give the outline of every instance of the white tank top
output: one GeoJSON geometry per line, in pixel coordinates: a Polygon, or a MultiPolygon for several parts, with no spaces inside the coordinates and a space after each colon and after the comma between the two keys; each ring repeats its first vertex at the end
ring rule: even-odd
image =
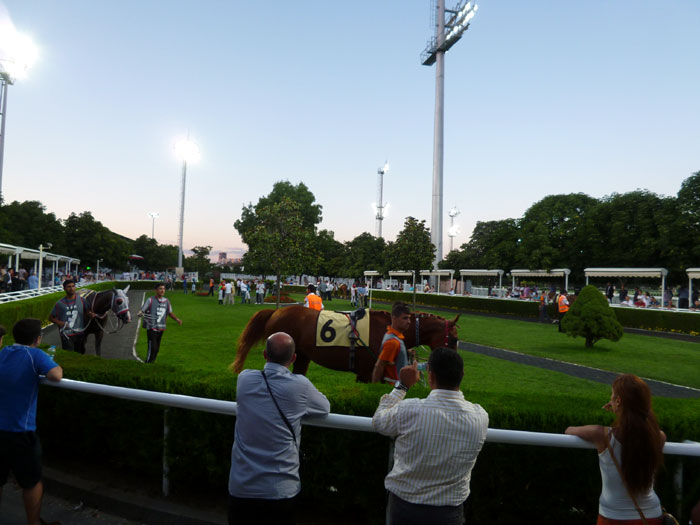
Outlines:
{"type": "MultiPolygon", "coordinates": [[[[602,481],[602,489],[599,501],[599,514],[610,519],[628,520],[641,519],[632,500],[629,496],[624,484],[607,448],[598,455],[602,481]]],[[[651,486],[649,491],[636,497],[637,503],[647,519],[660,517],[662,513],[659,499],[651,486]]],[[[611,445],[614,451],[617,460],[621,465],[622,449],[621,444],[616,440],[613,434],[609,433],[611,445]]]]}

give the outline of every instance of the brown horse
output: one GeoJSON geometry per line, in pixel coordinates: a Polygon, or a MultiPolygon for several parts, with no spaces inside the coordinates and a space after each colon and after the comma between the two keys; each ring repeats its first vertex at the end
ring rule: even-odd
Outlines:
{"type": "Polygon", "coordinates": [[[342,284],[337,288],[336,292],[336,296],[341,298],[344,299],[348,299],[350,294],[349,295],[348,285],[344,284],[342,284]]]}
{"type": "MultiPolygon", "coordinates": [[[[236,356],[231,368],[238,374],[243,370],[246,357],[253,346],[275,332],[286,332],[295,340],[297,358],[293,367],[293,373],[306,375],[310,361],[331,369],[350,372],[350,349],[343,347],[317,347],[315,343],[317,320],[320,312],[297,305],[275,310],[269,309],[260,310],[250,319],[239,340],[236,356]]],[[[407,349],[420,345],[426,345],[433,349],[444,346],[456,349],[457,341],[457,322],[459,315],[452,321],[430,314],[414,313],[411,320],[411,324],[405,335],[405,342],[407,349]],[[416,323],[419,327],[416,335],[416,323]]],[[[369,341],[365,341],[369,349],[358,343],[355,353],[355,371],[358,381],[369,382],[376,361],[380,352],[381,342],[387,328],[391,323],[390,312],[373,310],[368,312],[370,317],[370,332],[369,341]]]]}

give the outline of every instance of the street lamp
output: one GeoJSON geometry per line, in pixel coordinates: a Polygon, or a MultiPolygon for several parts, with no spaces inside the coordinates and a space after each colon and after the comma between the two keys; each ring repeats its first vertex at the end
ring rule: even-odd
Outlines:
{"type": "Polygon", "coordinates": [[[189,138],[177,141],[174,147],[176,154],[182,161],[182,174],[181,197],[178,243],[178,268],[183,268],[183,237],[184,215],[185,196],[186,180],[187,164],[198,161],[200,157],[199,149],[195,143],[190,141],[189,138]]]}
{"type": "Polygon", "coordinates": [[[389,171],[389,164],[385,161],[384,166],[377,169],[377,172],[379,176],[378,181],[378,200],[376,206],[377,232],[377,237],[382,239],[382,224],[384,217],[384,210],[386,206],[383,202],[383,177],[385,173],[389,171]]]}
{"type": "Polygon", "coordinates": [[[460,230],[459,226],[454,224],[454,218],[461,213],[455,206],[448,212],[450,219],[450,227],[448,230],[448,235],[450,238],[450,252],[453,251],[453,243],[454,237],[458,235],[460,230]]]}
{"type": "Polygon", "coordinates": [[[149,213],[148,216],[152,218],[152,239],[154,239],[154,232],[155,218],[156,220],[159,216],[159,213],[153,211],[149,213]]]}
{"type": "Polygon", "coordinates": [[[104,259],[100,258],[98,260],[97,258],[96,270],[95,279],[96,283],[99,279],[99,272],[100,262],[104,261],[102,260],[104,259]]]}
{"type": "Polygon", "coordinates": [[[454,9],[445,9],[445,0],[437,0],[437,13],[436,36],[429,41],[427,46],[421,55],[422,64],[428,66],[437,63],[436,70],[436,87],[434,133],[433,178],[432,194],[431,239],[436,248],[435,267],[442,258],[442,243],[443,177],[444,137],[444,55],[461,37],[469,27],[469,23],[478,9],[478,5],[471,1],[460,0],[454,9]],[[447,12],[450,16],[448,20],[444,20],[447,12]]]}
{"type": "Polygon", "coordinates": [[[13,85],[16,79],[23,78],[36,60],[38,53],[36,46],[28,36],[18,33],[12,27],[3,29],[3,33],[0,37],[0,197],[2,193],[2,178],[4,158],[5,133],[7,109],[8,86],[13,85]]]}
{"type": "Polygon", "coordinates": [[[38,286],[37,290],[39,291],[41,290],[43,273],[43,252],[44,248],[51,249],[53,243],[47,242],[46,245],[40,244],[39,247],[39,251],[38,274],[38,286]]]}

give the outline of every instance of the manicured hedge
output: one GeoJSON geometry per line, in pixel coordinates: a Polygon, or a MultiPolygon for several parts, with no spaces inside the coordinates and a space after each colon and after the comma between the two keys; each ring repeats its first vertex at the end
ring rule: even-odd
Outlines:
{"type": "MultiPolygon", "coordinates": [[[[581,524],[595,522],[600,484],[595,451],[486,444],[473,473],[469,523],[554,523],[581,524]]],[[[40,434],[47,459],[84,462],[140,476],[157,490],[160,482],[163,439],[163,407],[67,391],[42,386],[39,407],[40,434]]],[[[385,500],[384,483],[390,440],[377,434],[304,427],[302,442],[302,505],[316,505],[338,515],[351,517],[359,523],[382,523],[385,500]]],[[[170,466],[171,489],[175,497],[218,494],[225,499],[235,418],[178,409],[168,409],[169,435],[167,449],[170,466]]],[[[82,380],[228,400],[235,400],[235,376],[216,377],[210,383],[205,375],[183,374],[167,367],[147,367],[135,362],[113,362],[85,355],[80,365],[71,367],[71,377],[82,380]]],[[[508,393],[497,396],[469,390],[466,397],[477,400],[489,410],[491,427],[561,433],[569,424],[610,423],[610,415],[596,408],[598,400],[582,396],[542,408],[542,400],[520,395],[517,405],[501,403],[508,393]],[[580,408],[572,412],[572,404],[580,408]]],[[[655,399],[659,421],[671,440],[700,439],[700,402],[691,399],[681,405],[673,400],[655,399]]],[[[385,387],[366,385],[355,390],[327,392],[333,412],[371,416],[385,387]]],[[[699,495],[700,481],[692,476],[700,462],[685,459],[686,507],[699,495]]],[[[677,459],[667,458],[670,469],[661,481],[660,492],[670,504],[673,467],[677,459]]],[[[424,387],[415,386],[409,395],[426,395],[424,387]]]]}
{"type": "MultiPolygon", "coordinates": [[[[535,301],[477,298],[479,297],[440,295],[434,294],[416,294],[416,304],[441,308],[448,308],[476,312],[518,316],[523,317],[539,317],[539,304],[535,301]]],[[[683,333],[697,336],[700,335],[700,314],[667,311],[667,310],[617,307],[613,309],[619,322],[625,327],[651,330],[683,333]]],[[[372,292],[373,299],[390,302],[401,300],[411,304],[413,300],[413,293],[378,290],[372,292]]],[[[556,319],[556,305],[552,304],[547,306],[549,316],[556,319]]]]}

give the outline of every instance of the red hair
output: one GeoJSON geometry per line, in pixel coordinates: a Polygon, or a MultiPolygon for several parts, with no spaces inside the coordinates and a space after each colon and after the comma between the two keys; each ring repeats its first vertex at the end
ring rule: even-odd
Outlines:
{"type": "Polygon", "coordinates": [[[659,426],[651,405],[651,391],[645,382],[637,376],[632,374],[626,374],[617,377],[613,383],[612,387],[614,395],[620,399],[620,409],[613,425],[615,436],[620,442],[622,446],[621,468],[623,480],[630,492],[634,495],[641,494],[651,488],[656,472],[663,463],[662,440],[659,426]]]}

